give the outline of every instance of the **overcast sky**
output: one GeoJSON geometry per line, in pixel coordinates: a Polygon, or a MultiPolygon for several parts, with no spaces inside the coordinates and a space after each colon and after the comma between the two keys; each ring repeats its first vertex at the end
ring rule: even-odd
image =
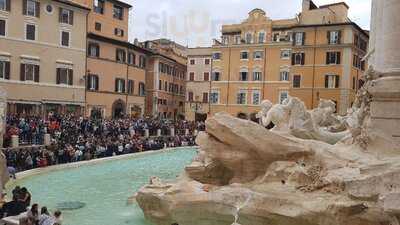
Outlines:
{"type": "MultiPolygon", "coordinates": [[[[275,19],[279,19],[292,18],[301,11],[301,4],[302,0],[188,0],[122,0],[134,6],[133,7],[130,14],[130,40],[133,41],[135,37],[141,41],[165,37],[177,41],[178,43],[192,47],[201,46],[209,46],[212,42],[212,38],[220,38],[220,32],[221,24],[226,24],[237,23],[247,18],[248,12],[255,8],[260,8],[266,11],[268,17],[275,19]]],[[[370,14],[371,6],[371,0],[345,0],[350,7],[349,18],[365,29],[369,29],[370,14]]],[[[340,2],[337,0],[313,0],[318,5],[340,2]]]]}

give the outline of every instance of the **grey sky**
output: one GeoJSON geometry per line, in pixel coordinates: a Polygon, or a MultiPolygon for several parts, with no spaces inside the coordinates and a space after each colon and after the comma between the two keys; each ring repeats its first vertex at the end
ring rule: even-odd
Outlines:
{"type": "MultiPolygon", "coordinates": [[[[178,43],[192,47],[199,46],[209,46],[212,42],[212,38],[219,38],[221,24],[237,23],[246,18],[248,12],[255,8],[260,8],[266,11],[268,17],[275,19],[293,18],[301,9],[301,0],[190,0],[122,0],[133,5],[130,17],[130,39],[138,38],[141,41],[163,37],[177,41],[178,43]]],[[[349,18],[365,29],[369,29],[371,0],[344,0],[350,7],[349,18]]],[[[336,0],[313,0],[318,5],[340,2],[336,0]]]]}

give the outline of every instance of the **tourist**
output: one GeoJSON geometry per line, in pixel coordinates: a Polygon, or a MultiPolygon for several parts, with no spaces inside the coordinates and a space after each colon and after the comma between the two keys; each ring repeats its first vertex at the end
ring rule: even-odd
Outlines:
{"type": "Polygon", "coordinates": [[[27,213],[28,224],[33,225],[38,225],[39,221],[39,215],[38,208],[38,204],[33,204],[31,208],[27,213]]]}
{"type": "Polygon", "coordinates": [[[25,208],[25,209],[30,206],[31,200],[31,195],[25,187],[24,187],[20,189],[18,196],[19,196],[19,200],[24,204],[25,208]]]}
{"type": "Polygon", "coordinates": [[[39,216],[39,220],[38,225],[52,225],[54,224],[54,220],[50,215],[50,214],[47,209],[47,207],[42,207],[41,210],[41,215],[39,216]]]}
{"type": "Polygon", "coordinates": [[[14,195],[12,201],[8,202],[4,204],[1,210],[1,218],[6,217],[12,216],[16,216],[26,211],[26,208],[24,203],[18,199],[17,200],[18,195],[14,195]]]}
{"type": "Polygon", "coordinates": [[[61,211],[58,210],[54,212],[54,221],[53,225],[62,225],[61,211]]]}

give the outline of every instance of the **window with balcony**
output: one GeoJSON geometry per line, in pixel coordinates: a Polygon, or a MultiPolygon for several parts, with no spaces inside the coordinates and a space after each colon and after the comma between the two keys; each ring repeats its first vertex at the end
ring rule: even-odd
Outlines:
{"type": "Polygon", "coordinates": [[[125,80],[123,79],[117,78],[115,81],[115,92],[120,93],[125,93],[125,80]]]}
{"type": "Polygon", "coordinates": [[[94,0],[94,6],[93,8],[94,12],[101,14],[104,14],[104,9],[105,1],[103,0],[94,0]]]}
{"type": "Polygon", "coordinates": [[[237,104],[238,104],[242,105],[247,104],[247,95],[246,91],[242,91],[242,90],[238,92],[237,95],[237,104]]]}
{"type": "Polygon", "coordinates": [[[0,0],[0,10],[5,11],[6,11],[7,5],[7,1],[5,0],[0,0]]]}
{"type": "Polygon", "coordinates": [[[56,84],[71,85],[73,85],[73,71],[72,69],[64,68],[57,68],[56,74],[56,84]]]}
{"type": "Polygon", "coordinates": [[[98,43],[89,43],[88,46],[88,55],[92,57],[99,57],[100,53],[100,47],[98,43]]]}
{"type": "Polygon", "coordinates": [[[99,89],[99,77],[96,75],[90,74],[89,76],[88,74],[87,85],[87,89],[91,91],[98,91],[99,89]]]}
{"type": "Polygon", "coordinates": [[[341,35],[341,31],[328,31],[327,34],[328,44],[332,44],[330,45],[336,44],[340,44],[341,35]]]}
{"type": "Polygon", "coordinates": [[[327,52],[326,55],[326,64],[340,64],[341,62],[340,63],[341,56],[341,52],[327,52]]]}
{"type": "Polygon", "coordinates": [[[234,38],[235,40],[235,44],[238,44],[236,45],[241,44],[242,40],[242,39],[240,35],[236,35],[234,38]]]}
{"type": "Polygon", "coordinates": [[[219,104],[219,103],[220,97],[219,99],[220,94],[219,91],[213,90],[212,90],[210,94],[210,103],[213,104],[219,104]]]}
{"type": "Polygon", "coordinates": [[[20,80],[23,81],[28,81],[39,82],[40,70],[40,66],[35,64],[21,64],[20,73],[20,80]]]}
{"type": "Polygon", "coordinates": [[[252,93],[252,105],[260,105],[260,100],[261,100],[260,96],[261,96],[260,90],[253,90],[252,93]]]}
{"type": "Polygon", "coordinates": [[[0,61],[0,79],[10,79],[10,62],[8,61],[0,61]]]}
{"type": "Polygon", "coordinates": [[[258,71],[254,71],[253,74],[253,81],[261,81],[262,73],[263,72],[258,71]]]}
{"type": "Polygon", "coordinates": [[[325,88],[339,88],[339,85],[340,79],[339,75],[326,75],[325,78],[325,88]]]}
{"type": "Polygon", "coordinates": [[[213,72],[212,75],[212,81],[219,81],[220,79],[220,72],[213,72]]]}
{"type": "Polygon", "coordinates": [[[60,8],[59,15],[59,22],[65,24],[73,25],[73,11],[71,10],[66,9],[62,8],[60,8]]]}
{"type": "Polygon", "coordinates": [[[121,6],[115,5],[113,7],[113,18],[120,19],[118,20],[123,20],[123,8],[121,6]]]}
{"type": "Polygon", "coordinates": [[[293,75],[293,88],[300,88],[301,86],[301,76],[299,75],[293,75]]]}

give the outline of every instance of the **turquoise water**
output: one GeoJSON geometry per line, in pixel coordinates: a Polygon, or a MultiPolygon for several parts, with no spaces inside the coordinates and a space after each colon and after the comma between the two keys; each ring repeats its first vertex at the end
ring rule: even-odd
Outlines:
{"type": "Polygon", "coordinates": [[[83,166],[79,168],[60,170],[30,177],[18,181],[14,184],[7,188],[9,193],[17,185],[27,187],[32,195],[32,203],[38,203],[39,207],[46,206],[53,212],[59,202],[74,201],[78,201],[87,204],[83,208],[71,211],[63,211],[63,225],[152,225],[145,220],[141,211],[137,204],[127,205],[127,199],[135,193],[139,188],[148,183],[150,176],[157,176],[164,180],[168,180],[175,179],[183,170],[185,165],[189,164],[193,158],[196,151],[192,148],[188,148],[140,156],[133,158],[106,162],[94,165],[83,166]]]}

